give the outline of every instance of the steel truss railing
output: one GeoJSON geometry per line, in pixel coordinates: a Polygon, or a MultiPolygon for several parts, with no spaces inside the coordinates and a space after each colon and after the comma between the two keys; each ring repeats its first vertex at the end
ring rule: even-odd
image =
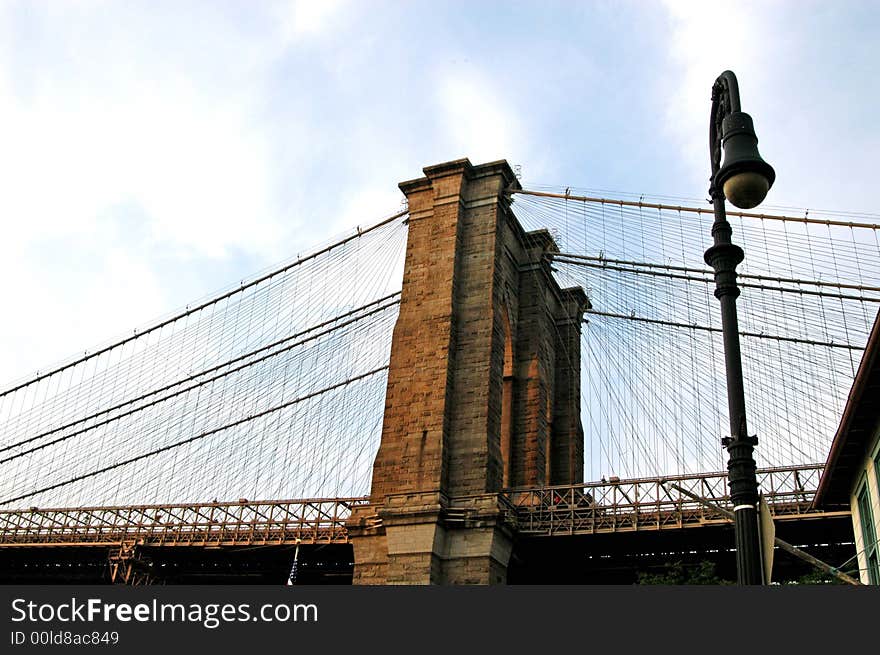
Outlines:
{"type": "MultiPolygon", "coordinates": [[[[345,525],[354,507],[369,503],[369,497],[344,498],[218,503],[75,508],[0,510],[0,547],[71,545],[117,545],[134,542],[147,546],[224,546],[346,543],[350,539],[345,525]]],[[[578,485],[508,490],[500,496],[519,533],[529,535],[564,535],[644,531],[695,527],[730,522],[722,514],[690,498],[662,481],[666,481],[722,507],[730,507],[727,472],[712,473],[596,482],[578,485]]],[[[848,512],[823,512],[810,508],[824,466],[820,464],[758,469],[758,483],[776,520],[844,515],[848,512]]],[[[455,516],[455,508],[448,508],[449,516],[455,516]]]]}
{"type": "MultiPolygon", "coordinates": [[[[605,481],[578,485],[512,490],[506,493],[516,510],[519,533],[546,536],[661,530],[729,523],[728,519],[720,513],[690,498],[662,482],[666,481],[728,510],[730,501],[727,472],[701,474],[605,481]]],[[[812,503],[824,465],[811,464],[795,466],[759,469],[757,473],[758,484],[775,519],[780,520],[848,514],[844,512],[825,512],[811,509],[812,503]]]]}
{"type": "Polygon", "coordinates": [[[149,546],[219,546],[347,543],[348,535],[345,525],[353,507],[368,502],[366,497],[350,498],[317,499],[251,502],[244,499],[235,503],[209,503],[107,507],[6,510],[0,511],[0,546],[104,545],[115,546],[129,541],[149,546]]]}

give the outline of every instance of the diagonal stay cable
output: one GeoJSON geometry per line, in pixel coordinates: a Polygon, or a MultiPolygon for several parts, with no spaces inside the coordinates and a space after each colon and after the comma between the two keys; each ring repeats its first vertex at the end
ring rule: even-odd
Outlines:
{"type": "MultiPolygon", "coordinates": [[[[624,207],[635,207],[713,215],[715,210],[711,209],[644,202],[563,194],[522,189],[510,189],[508,193],[547,198],[613,205],[624,207]]],[[[743,212],[727,210],[727,216],[743,217],[811,224],[880,230],[880,224],[820,219],[770,214],[743,212]]]]}
{"type": "MultiPolygon", "coordinates": [[[[595,263],[578,259],[571,259],[555,256],[553,261],[597,269],[682,280],[692,282],[713,283],[712,279],[654,270],[624,267],[601,263],[595,263]]],[[[753,288],[768,291],[774,291],[804,295],[835,298],[845,300],[853,300],[863,302],[880,302],[880,297],[870,297],[831,293],[830,292],[769,286],[743,282],[738,282],[739,286],[745,288],[753,288]]],[[[706,274],[711,273],[706,270],[706,274]]]]}
{"type": "Polygon", "coordinates": [[[71,361],[56,367],[44,373],[33,377],[0,392],[0,398],[85,362],[155,331],[259,284],[304,263],[384,226],[408,214],[407,208],[365,229],[358,228],[356,232],[310,254],[275,269],[257,278],[211,298],[193,307],[178,313],[153,325],[71,361]]]}
{"type": "Polygon", "coordinates": [[[211,435],[246,423],[331,391],[348,385],[389,369],[385,365],[335,384],[286,402],[282,404],[232,422],[142,454],[52,485],[47,486],[16,497],[0,500],[0,505],[4,505],[21,500],[108,472],[127,465],[162,453],[199,440],[211,435]]]}
{"type": "MultiPolygon", "coordinates": [[[[675,322],[623,314],[590,310],[586,310],[586,314],[610,318],[641,322],[670,327],[721,333],[722,328],[700,325],[675,322]]],[[[840,348],[852,350],[864,350],[864,347],[845,343],[824,342],[776,335],[739,331],[740,336],[789,342],[815,346],[821,346],[831,348],[840,348]]]]}
{"type": "MultiPolygon", "coordinates": [[[[7,457],[0,460],[1,465],[36,451],[46,448],[161,403],[249,367],[270,359],[299,346],[358,322],[367,317],[385,310],[395,305],[400,301],[393,301],[361,315],[322,331],[311,334],[306,338],[289,344],[285,347],[211,377],[200,380],[191,386],[179,389],[174,392],[86,427],[7,457]]],[[[190,377],[121,404],[101,411],[93,415],[79,419],[69,424],[20,441],[16,443],[0,448],[0,452],[29,443],[67,428],[88,420],[182,384],[266,349],[276,343],[203,371],[190,377]]],[[[313,328],[298,334],[308,334],[313,328]]]]}
{"type": "MultiPolygon", "coordinates": [[[[643,262],[585,255],[577,253],[559,253],[547,252],[544,257],[551,260],[560,259],[565,263],[575,264],[579,262],[567,260],[579,260],[617,265],[623,265],[633,267],[656,268],[667,270],[714,275],[714,271],[708,269],[683,266],[677,266],[652,262],[643,262]]],[[[783,283],[804,284],[814,286],[825,286],[862,291],[880,292],[880,287],[854,284],[850,284],[833,281],[813,280],[770,276],[741,273],[737,272],[737,278],[751,279],[783,283]]]]}
{"type": "MultiPolygon", "coordinates": [[[[338,315],[288,336],[183,378],[96,412],[21,441],[0,447],[0,452],[6,451],[74,426],[125,406],[186,383],[262,352],[303,336],[363,311],[369,307],[382,303],[400,295],[400,292],[395,292],[338,315]]],[[[299,345],[318,337],[379,312],[399,302],[395,301],[385,306],[363,314],[350,321],[336,325],[329,330],[314,334],[310,339],[306,339],[293,345],[299,345]]],[[[190,390],[219,378],[215,377],[188,388],[190,390]]],[[[289,349],[283,349],[271,354],[274,356],[282,353],[289,349]]],[[[263,358],[249,363],[248,365],[259,363],[263,358]]],[[[227,371],[228,374],[236,371],[227,371]]]]}

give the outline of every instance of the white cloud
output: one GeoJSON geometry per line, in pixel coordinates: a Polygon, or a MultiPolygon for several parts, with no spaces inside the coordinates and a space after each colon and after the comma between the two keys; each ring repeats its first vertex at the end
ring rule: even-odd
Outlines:
{"type": "Polygon", "coordinates": [[[747,93],[763,88],[764,77],[760,59],[761,49],[754,45],[767,37],[760,17],[769,11],[765,3],[758,9],[744,0],[709,2],[697,0],[664,0],[663,4],[669,13],[671,28],[668,38],[669,50],[672,65],[660,87],[665,92],[666,128],[681,145],[686,161],[693,161],[692,169],[695,183],[708,186],[708,132],[711,92],[714,81],[724,70],[733,70],[741,82],[744,94],[744,105],[752,97],[747,93]]]}
{"type": "MultiPolygon", "coordinates": [[[[189,286],[199,278],[200,261],[229,259],[239,253],[272,262],[288,254],[283,237],[292,228],[278,212],[273,195],[268,133],[253,118],[261,69],[242,69],[270,59],[277,46],[267,41],[263,56],[250,47],[216,52],[215,70],[201,71],[200,50],[178,42],[156,43],[144,36],[133,16],[95,11],[94,2],[56,10],[53,5],[24,19],[7,5],[0,18],[0,84],[0,177],[3,181],[0,210],[5,236],[0,242],[0,276],[17,282],[9,296],[20,320],[5,322],[0,348],[0,379],[5,381],[138,325],[206,291],[189,286]],[[15,56],[14,25],[21,20],[46,42],[44,49],[15,56]]],[[[231,24],[228,39],[215,32],[210,38],[232,44],[239,42],[231,24]]]]}
{"type": "Polygon", "coordinates": [[[281,22],[281,27],[285,42],[292,42],[323,34],[328,30],[332,28],[334,20],[346,4],[343,0],[292,0],[281,4],[276,10],[281,22]]]}
{"type": "MultiPolygon", "coordinates": [[[[0,5],[0,197],[4,237],[0,242],[0,276],[19,281],[12,298],[19,320],[5,322],[0,343],[0,383],[133,328],[230,280],[218,278],[205,287],[204,270],[222,270],[244,278],[262,263],[282,260],[316,242],[394,210],[401,198],[392,178],[375,191],[375,174],[344,182],[350,202],[335,195],[328,204],[317,167],[301,168],[325,148],[327,157],[337,157],[333,126],[313,124],[324,97],[304,96],[300,71],[289,67],[302,44],[333,59],[332,44],[350,13],[347,2],[291,2],[207,12],[184,4],[167,12],[98,1],[33,7],[27,2],[0,5]],[[236,269],[237,260],[249,269],[236,269]]],[[[381,149],[381,137],[371,133],[369,144],[381,149]]]]}
{"type": "Polygon", "coordinates": [[[488,77],[472,71],[457,70],[439,75],[436,100],[441,111],[440,141],[448,151],[447,159],[466,156],[476,164],[524,154],[526,136],[522,123],[509,104],[493,86],[488,77]]]}
{"type": "Polygon", "coordinates": [[[722,70],[731,69],[738,77],[743,109],[753,117],[761,155],[775,167],[778,179],[762,207],[769,209],[806,207],[837,210],[870,211],[874,203],[862,172],[877,139],[864,120],[876,94],[864,85],[855,99],[852,90],[876,56],[877,42],[852,34],[871,27],[858,22],[871,6],[854,3],[850,11],[820,4],[774,2],[665,0],[670,23],[669,44],[671,66],[665,75],[674,82],[665,97],[666,132],[678,143],[696,189],[708,188],[708,131],[711,85],[722,70]]]}
{"type": "Polygon", "coordinates": [[[264,137],[249,126],[238,108],[218,106],[196,92],[182,80],[156,88],[132,88],[111,97],[74,99],[75,95],[58,86],[29,103],[17,103],[7,95],[0,107],[0,139],[5,145],[0,156],[0,171],[6,190],[0,197],[0,214],[17,219],[10,222],[10,240],[20,245],[46,237],[96,230],[97,215],[123,202],[141,207],[153,238],[189,255],[220,257],[233,247],[251,251],[270,250],[279,232],[271,214],[264,137]]]}

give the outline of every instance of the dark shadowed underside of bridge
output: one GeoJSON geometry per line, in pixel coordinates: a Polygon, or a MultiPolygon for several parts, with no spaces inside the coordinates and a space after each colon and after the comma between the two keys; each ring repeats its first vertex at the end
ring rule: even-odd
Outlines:
{"type": "MultiPolygon", "coordinates": [[[[347,524],[353,509],[368,502],[371,474],[382,431],[392,334],[401,303],[401,282],[410,216],[404,211],[327,244],[138,330],[8,386],[0,395],[0,578],[7,581],[247,582],[284,583],[296,558],[298,582],[351,582],[353,557],[347,524]]],[[[726,508],[729,500],[725,473],[726,456],[720,444],[728,423],[719,311],[702,254],[711,240],[706,209],[537,189],[512,193],[512,210],[525,230],[547,229],[556,245],[543,254],[561,288],[582,287],[591,302],[580,330],[580,397],[569,399],[583,426],[585,484],[505,489],[498,493],[506,522],[519,536],[509,569],[509,582],[634,582],[636,571],[653,570],[670,561],[714,560],[722,574],[732,573],[732,529],[726,518],[658,483],[663,476],[726,508]]],[[[837,566],[854,554],[849,513],[810,509],[819,476],[880,300],[880,250],[876,226],[838,215],[771,216],[730,213],[735,237],[747,253],[741,272],[740,321],[750,430],[758,435],[759,482],[777,521],[778,534],[837,566]]],[[[466,520],[471,509],[465,504],[443,510],[447,525],[466,520]]],[[[796,577],[805,569],[781,554],[778,575],[796,577]]]]}

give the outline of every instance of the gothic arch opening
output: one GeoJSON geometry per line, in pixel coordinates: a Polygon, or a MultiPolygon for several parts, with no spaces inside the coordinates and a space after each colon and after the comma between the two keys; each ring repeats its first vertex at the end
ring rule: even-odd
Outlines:
{"type": "Polygon", "coordinates": [[[502,311],[504,334],[504,348],[502,392],[501,433],[500,438],[502,465],[502,484],[505,489],[510,486],[512,467],[513,417],[513,396],[514,372],[513,339],[507,308],[503,306],[502,311]]]}

